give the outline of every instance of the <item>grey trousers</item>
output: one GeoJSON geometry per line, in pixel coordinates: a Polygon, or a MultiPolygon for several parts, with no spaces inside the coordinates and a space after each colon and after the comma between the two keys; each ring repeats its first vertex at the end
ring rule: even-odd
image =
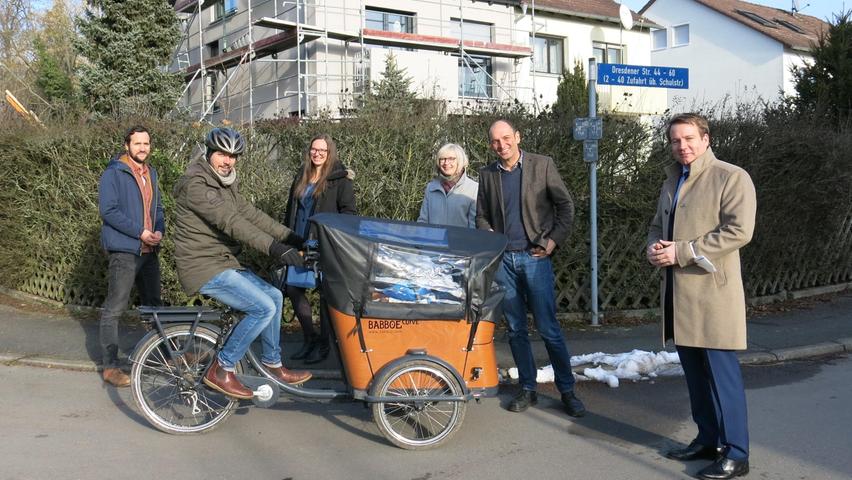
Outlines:
{"type": "Polygon", "coordinates": [[[141,305],[158,306],[162,305],[159,259],[157,253],[151,253],[140,255],[122,252],[109,252],[108,291],[103,307],[103,311],[100,321],[100,330],[99,334],[102,353],[102,360],[104,368],[118,368],[118,322],[128,305],[134,283],[139,293],[141,305]]]}

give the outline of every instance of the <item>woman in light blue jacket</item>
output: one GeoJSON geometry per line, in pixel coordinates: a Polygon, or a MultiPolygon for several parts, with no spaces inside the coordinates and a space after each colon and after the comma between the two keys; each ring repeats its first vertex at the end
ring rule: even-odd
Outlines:
{"type": "Polygon", "coordinates": [[[449,143],[441,147],[435,155],[436,176],[427,184],[418,220],[419,222],[475,228],[475,221],[478,183],[467,176],[466,171],[468,164],[468,159],[462,147],[456,144],[449,143]]]}

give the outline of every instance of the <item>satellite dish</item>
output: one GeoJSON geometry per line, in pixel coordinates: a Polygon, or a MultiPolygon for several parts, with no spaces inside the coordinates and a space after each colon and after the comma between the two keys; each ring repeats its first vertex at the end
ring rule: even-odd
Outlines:
{"type": "Polygon", "coordinates": [[[621,24],[625,30],[631,30],[633,26],[633,18],[632,13],[629,8],[625,5],[621,3],[619,10],[619,15],[621,24]]]}

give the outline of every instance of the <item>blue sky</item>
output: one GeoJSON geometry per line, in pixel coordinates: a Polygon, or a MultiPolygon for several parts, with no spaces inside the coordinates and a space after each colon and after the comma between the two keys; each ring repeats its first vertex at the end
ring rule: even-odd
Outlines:
{"type": "MultiPolygon", "coordinates": [[[[825,20],[834,18],[832,14],[840,11],[845,7],[848,11],[852,6],[852,0],[800,0],[800,12],[825,20]]],[[[792,7],[792,0],[746,0],[753,3],[776,7],[788,10],[792,7]]],[[[633,10],[638,12],[647,2],[647,0],[621,0],[621,3],[625,4],[633,10]]]]}
{"type": "MultiPolygon", "coordinates": [[[[852,0],[800,0],[800,12],[822,19],[832,19],[834,13],[838,13],[845,8],[848,9],[852,8],[852,0]]],[[[749,0],[753,3],[757,3],[778,8],[789,9],[792,4],[792,0],[749,0]]],[[[633,10],[638,12],[647,2],[647,0],[620,0],[633,10]]],[[[48,9],[53,3],[53,0],[32,0],[31,4],[35,10],[40,10],[48,9]]],[[[80,0],[70,0],[69,4],[81,3],[80,0]]]]}

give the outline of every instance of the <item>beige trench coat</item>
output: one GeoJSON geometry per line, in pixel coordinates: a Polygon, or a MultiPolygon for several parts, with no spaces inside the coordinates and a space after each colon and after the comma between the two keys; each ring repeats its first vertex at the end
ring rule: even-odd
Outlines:
{"type": "MultiPolygon", "coordinates": [[[[674,341],[675,345],[718,349],[741,350],[747,348],[746,331],[745,298],[741,274],[739,250],[751,240],[755,224],[756,196],[753,184],[749,176],[743,169],[715,158],[710,148],[690,165],[690,175],[681,187],[674,223],[674,238],[678,265],[673,268],[673,309],[674,341]],[[690,247],[692,241],[696,256],[703,255],[715,265],[716,273],[710,273],[696,265],[690,247]]],[[[662,187],[655,215],[651,223],[647,240],[649,246],[659,240],[667,238],[672,199],[681,171],[681,164],[675,163],[666,169],[667,177],[662,187]]],[[[661,269],[662,278],[661,305],[663,301],[666,287],[665,270],[661,269]]]]}

